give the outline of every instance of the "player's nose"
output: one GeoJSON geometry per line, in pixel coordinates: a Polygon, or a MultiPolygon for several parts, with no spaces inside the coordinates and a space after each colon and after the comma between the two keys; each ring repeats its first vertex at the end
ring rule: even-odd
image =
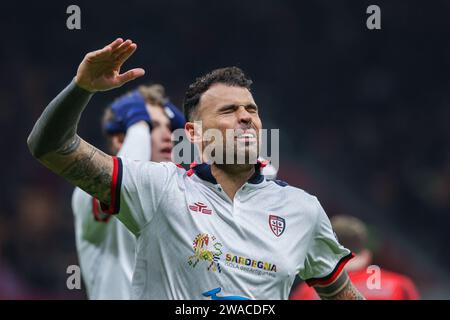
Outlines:
{"type": "Polygon", "coordinates": [[[241,106],[236,110],[236,113],[238,120],[239,123],[243,123],[247,124],[251,122],[252,121],[252,117],[250,113],[247,111],[245,107],[241,106]]]}
{"type": "Polygon", "coordinates": [[[169,128],[165,127],[164,127],[163,131],[162,136],[163,141],[166,142],[171,141],[171,130],[169,128]]]}

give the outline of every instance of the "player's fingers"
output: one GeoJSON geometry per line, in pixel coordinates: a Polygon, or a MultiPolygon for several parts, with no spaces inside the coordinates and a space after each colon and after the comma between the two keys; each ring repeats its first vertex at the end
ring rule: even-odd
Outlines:
{"type": "Polygon", "coordinates": [[[104,57],[108,56],[115,50],[123,43],[123,39],[119,38],[117,39],[108,45],[107,44],[104,48],[88,53],[86,56],[91,59],[103,58],[104,57]]]}
{"type": "Polygon", "coordinates": [[[117,57],[117,62],[121,65],[136,51],[137,47],[137,45],[133,43],[129,47],[125,52],[123,52],[121,56],[117,57]]]}
{"type": "Polygon", "coordinates": [[[118,48],[123,42],[123,39],[121,38],[117,38],[117,39],[113,41],[113,42],[106,46],[112,47],[110,48],[113,50],[114,50],[118,48]]]}
{"type": "Polygon", "coordinates": [[[110,47],[106,47],[95,51],[89,52],[90,53],[86,54],[86,58],[91,59],[89,60],[101,58],[108,56],[111,52],[111,48],[110,47]]]}
{"type": "Polygon", "coordinates": [[[117,76],[120,85],[122,85],[126,83],[144,75],[145,74],[145,70],[141,68],[135,68],[117,76]]]}
{"type": "Polygon", "coordinates": [[[132,41],[128,39],[117,47],[117,48],[113,50],[113,58],[115,59],[120,56],[126,51],[127,51],[129,47],[132,43],[132,41]]]}

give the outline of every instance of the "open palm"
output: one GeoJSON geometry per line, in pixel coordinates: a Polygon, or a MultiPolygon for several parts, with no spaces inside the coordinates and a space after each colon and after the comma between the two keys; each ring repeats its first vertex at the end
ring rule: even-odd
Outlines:
{"type": "Polygon", "coordinates": [[[119,87],[128,82],[144,75],[145,71],[141,68],[132,69],[124,73],[120,74],[121,65],[133,54],[138,46],[130,40],[123,41],[120,37],[110,44],[99,50],[90,52],[86,55],[78,68],[76,78],[76,83],[81,87],[91,92],[104,91],[119,87]]]}

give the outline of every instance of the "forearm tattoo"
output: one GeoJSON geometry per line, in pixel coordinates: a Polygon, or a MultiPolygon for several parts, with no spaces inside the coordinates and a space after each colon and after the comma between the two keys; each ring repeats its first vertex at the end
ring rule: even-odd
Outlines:
{"type": "Polygon", "coordinates": [[[84,141],[77,136],[77,139],[58,152],[65,155],[72,155],[69,160],[59,174],[88,193],[94,196],[104,203],[108,204],[110,200],[110,187],[112,179],[113,165],[111,157],[84,141]]]}
{"type": "Polygon", "coordinates": [[[365,299],[362,295],[353,285],[351,281],[348,281],[347,283],[342,290],[339,291],[336,295],[332,296],[324,297],[326,296],[321,296],[321,299],[328,300],[365,300],[365,299]]]}

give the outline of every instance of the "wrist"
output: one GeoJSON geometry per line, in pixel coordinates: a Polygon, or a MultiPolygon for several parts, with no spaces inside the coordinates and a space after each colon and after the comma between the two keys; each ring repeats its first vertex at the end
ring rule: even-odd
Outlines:
{"type": "Polygon", "coordinates": [[[73,80],[73,83],[76,88],[81,91],[83,91],[87,94],[93,94],[97,92],[97,91],[92,89],[85,85],[75,76],[73,80]]]}

